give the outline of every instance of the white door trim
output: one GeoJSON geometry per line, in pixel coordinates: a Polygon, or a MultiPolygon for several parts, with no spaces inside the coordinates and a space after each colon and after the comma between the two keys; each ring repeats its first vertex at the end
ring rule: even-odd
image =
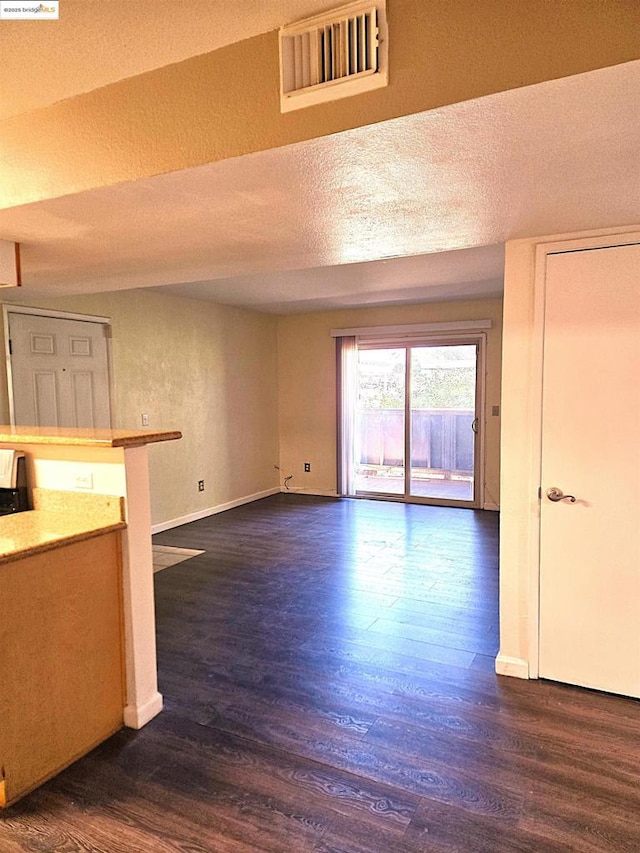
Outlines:
{"type": "Polygon", "coordinates": [[[515,240],[507,244],[505,279],[504,371],[510,367],[506,359],[517,362],[522,393],[513,398],[515,380],[512,371],[505,385],[502,408],[502,517],[500,555],[501,575],[500,609],[501,637],[496,669],[500,674],[536,678],[539,674],[540,501],[538,496],[542,459],[542,392],[546,258],[549,254],[603,248],[640,242],[640,230],[638,225],[585,232],[515,240]],[[520,300],[517,309],[510,307],[512,301],[520,300]],[[529,293],[528,308],[522,299],[529,293]]]}
{"type": "Polygon", "coordinates": [[[113,381],[113,366],[111,322],[110,318],[106,317],[30,307],[4,303],[2,307],[4,344],[5,348],[5,358],[10,425],[15,427],[15,412],[13,388],[9,325],[10,314],[17,314],[41,316],[62,320],[74,320],[99,324],[105,327],[111,420],[112,425],[117,422],[113,381]]]}
{"type": "Polygon", "coordinates": [[[110,324],[110,318],[94,315],[86,315],[78,313],[37,308],[5,303],[2,309],[7,313],[17,313],[31,315],[51,317],[58,319],[77,320],[85,322],[92,322],[100,324],[110,324]]]}

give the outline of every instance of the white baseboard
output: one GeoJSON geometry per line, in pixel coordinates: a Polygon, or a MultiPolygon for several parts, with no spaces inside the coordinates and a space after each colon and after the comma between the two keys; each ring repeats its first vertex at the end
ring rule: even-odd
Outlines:
{"type": "Polygon", "coordinates": [[[163,705],[163,696],[157,691],[152,698],[142,706],[137,706],[129,705],[124,708],[124,722],[125,726],[135,729],[140,729],[161,712],[163,705]]]}
{"type": "Polygon", "coordinates": [[[334,490],[328,490],[326,491],[301,488],[291,487],[287,489],[281,487],[280,492],[284,494],[302,494],[312,496],[317,496],[337,498],[339,494],[334,490]]]}
{"type": "MultiPolygon", "coordinates": [[[[331,497],[335,498],[339,497],[337,491],[333,490],[322,490],[308,489],[300,487],[294,487],[292,486],[287,489],[281,488],[280,492],[284,494],[291,493],[315,496],[331,497]]],[[[483,504],[483,509],[486,510],[499,512],[500,509],[498,505],[490,501],[483,504]]]]}
{"type": "Polygon", "coordinates": [[[151,529],[152,534],[159,533],[193,521],[201,519],[272,495],[279,494],[281,491],[280,487],[277,487],[256,493],[222,504],[211,507],[173,519],[153,525],[151,529]]]}
{"type": "Polygon", "coordinates": [[[524,679],[529,679],[529,662],[523,659],[508,656],[498,653],[495,662],[495,670],[498,675],[513,677],[524,679]]]}

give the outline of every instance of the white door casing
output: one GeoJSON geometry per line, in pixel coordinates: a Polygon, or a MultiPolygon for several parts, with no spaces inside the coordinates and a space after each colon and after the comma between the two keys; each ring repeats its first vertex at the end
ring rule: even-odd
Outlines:
{"type": "Polygon", "coordinates": [[[107,342],[108,324],[104,322],[55,316],[45,316],[43,312],[32,313],[10,308],[7,312],[7,321],[10,344],[10,387],[12,424],[23,425],[98,428],[109,428],[111,424],[109,361],[107,342]]]}
{"type": "Polygon", "coordinates": [[[640,461],[640,244],[548,254],[546,263],[542,403],[542,449],[540,521],[539,676],[629,696],[640,696],[640,461]],[[546,493],[553,486],[576,498],[550,501],[546,493]]]}

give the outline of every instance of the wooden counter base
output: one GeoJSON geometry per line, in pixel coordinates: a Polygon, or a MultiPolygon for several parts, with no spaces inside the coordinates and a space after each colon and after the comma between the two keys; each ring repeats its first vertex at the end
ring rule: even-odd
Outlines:
{"type": "MultiPolygon", "coordinates": [[[[80,563],[102,536],[72,545],[62,542],[80,534],[79,523],[86,507],[77,507],[77,501],[99,495],[125,499],[126,527],[117,533],[122,545],[122,584],[112,584],[122,598],[117,630],[122,619],[126,689],[117,704],[114,698],[116,687],[108,687],[108,678],[91,680],[94,666],[115,671],[116,663],[107,655],[115,646],[95,640],[96,651],[77,652],[76,629],[50,625],[46,630],[67,656],[67,647],[76,654],[68,668],[83,672],[91,661],[87,689],[76,697],[66,698],[60,685],[60,668],[52,640],[42,649],[49,668],[41,667],[57,679],[53,689],[62,718],[71,729],[81,720],[88,730],[77,749],[51,750],[58,762],[32,768],[31,785],[53,773],[125,721],[128,727],[141,728],[162,710],[162,697],[158,691],[151,537],[151,514],[147,444],[180,439],[180,431],[59,429],[0,426],[0,445],[23,452],[27,461],[27,479],[35,498],[36,490],[66,492],[47,507],[34,500],[35,516],[43,509],[59,515],[74,512],[73,530],[66,530],[57,519],[50,531],[56,542],[40,524],[40,539],[26,530],[36,518],[1,524],[10,541],[3,550],[9,560],[0,569],[13,568],[12,555],[21,550],[25,564],[40,554],[42,575],[64,564],[73,547],[80,563]],[[97,708],[104,705],[104,719],[99,719],[97,708]]],[[[34,761],[23,750],[14,729],[5,734],[3,719],[23,714],[15,671],[30,654],[30,632],[17,626],[22,640],[14,643],[11,636],[15,623],[5,598],[0,604],[10,618],[9,627],[0,623],[0,643],[10,642],[11,664],[0,645],[0,730],[0,767],[6,766],[5,799],[13,800],[26,790],[29,776],[24,775],[18,784],[15,774],[21,762],[34,761]],[[13,750],[11,761],[5,761],[6,749],[13,750]],[[11,681],[6,687],[1,681],[7,674],[11,681]]],[[[116,612],[114,592],[102,602],[90,583],[82,585],[87,605],[94,613],[96,626],[100,625],[107,607],[116,612]]],[[[49,691],[37,679],[30,687],[35,696],[39,688],[45,697],[36,711],[47,726],[49,691]]],[[[121,514],[111,523],[108,512],[96,512],[98,529],[122,522],[121,514]]],[[[67,583],[55,583],[49,591],[52,603],[57,601],[55,594],[73,588],[67,583]]],[[[83,596],[79,596],[69,620],[81,622],[83,596]]],[[[27,616],[37,645],[41,640],[36,619],[30,611],[27,616]]],[[[79,626],[90,636],[91,621],[79,626]]],[[[108,619],[110,633],[115,634],[115,619],[108,619]]],[[[121,673],[120,648],[118,643],[118,666],[121,673]]],[[[41,738],[46,753],[48,739],[41,738]]],[[[37,583],[33,584],[35,595],[40,591],[37,583]]],[[[30,721],[36,731],[40,723],[30,721]]]]}
{"type": "Polygon", "coordinates": [[[118,730],[123,725],[124,690],[122,620],[121,538],[119,532],[112,532],[18,559],[2,566],[2,594],[0,598],[0,769],[0,799],[2,806],[11,804],[118,730]]]}

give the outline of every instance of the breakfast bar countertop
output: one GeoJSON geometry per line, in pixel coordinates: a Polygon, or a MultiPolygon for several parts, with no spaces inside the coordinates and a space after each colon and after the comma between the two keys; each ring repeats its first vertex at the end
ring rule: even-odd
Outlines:
{"type": "Polygon", "coordinates": [[[33,492],[34,509],[27,511],[0,516],[0,564],[8,562],[114,531],[126,527],[123,517],[123,499],[117,496],[75,493],[35,488],[33,492]]]}
{"type": "Polygon", "coordinates": [[[183,436],[179,430],[135,430],[67,428],[0,425],[0,445],[8,444],[15,445],[32,444],[101,447],[134,447],[164,441],[179,439],[183,436]]]}

